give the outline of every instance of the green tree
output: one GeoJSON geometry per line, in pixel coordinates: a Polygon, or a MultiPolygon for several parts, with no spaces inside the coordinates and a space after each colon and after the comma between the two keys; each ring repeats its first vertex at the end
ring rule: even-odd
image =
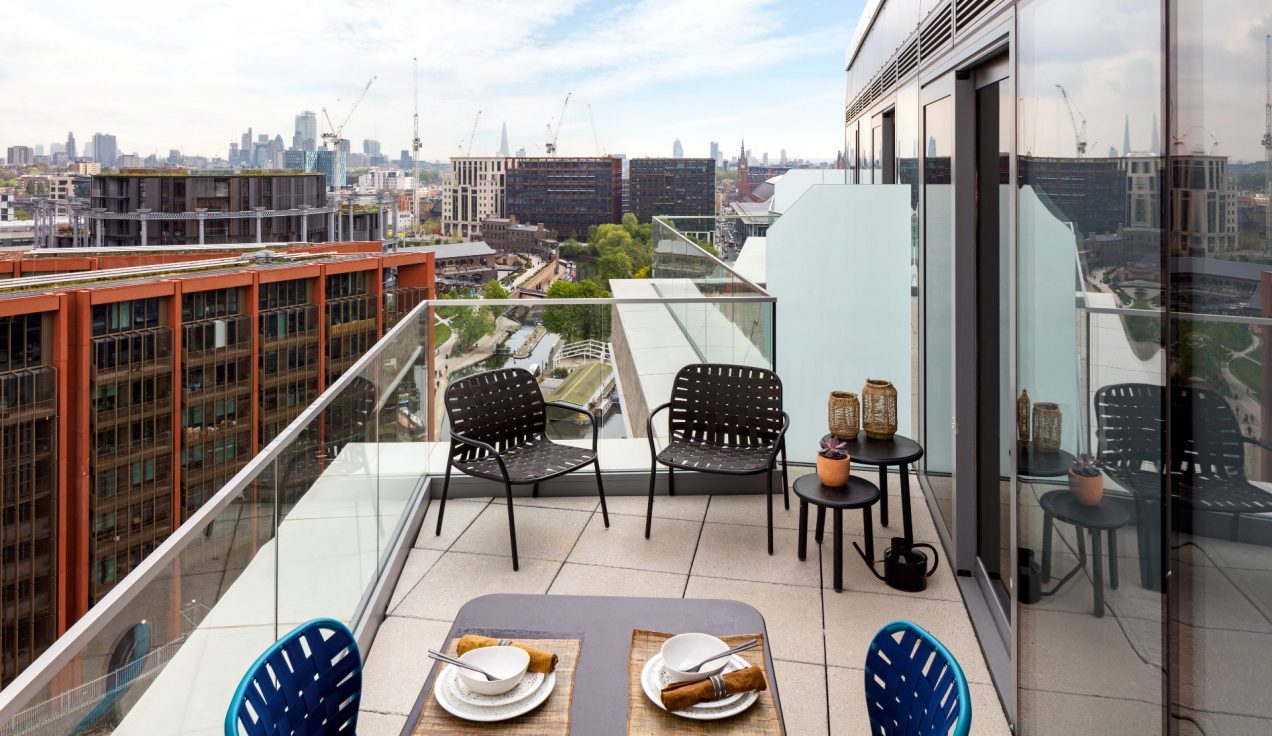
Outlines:
{"type": "Polygon", "coordinates": [[[639,221],[635,214],[630,212],[624,214],[622,218],[622,227],[634,238],[636,238],[639,227],[639,221]]]}
{"type": "MultiPolygon", "coordinates": [[[[490,280],[482,287],[480,295],[482,299],[494,300],[499,299],[507,299],[510,293],[500,284],[498,280],[490,280]]],[[[506,309],[506,307],[494,305],[489,307],[485,308],[492,320],[496,320],[499,314],[506,309]]]]}
{"type": "MultiPolygon", "coordinates": [[[[561,336],[567,342],[589,339],[609,339],[610,307],[603,305],[581,305],[577,306],[553,305],[544,308],[542,321],[546,329],[561,336]]],[[[580,282],[556,281],[548,289],[545,296],[549,299],[607,298],[611,294],[594,281],[585,280],[580,282]]]]}
{"type": "Polygon", "coordinates": [[[632,262],[625,252],[617,251],[601,257],[598,263],[598,276],[608,290],[610,279],[631,279],[633,271],[632,262]]]}

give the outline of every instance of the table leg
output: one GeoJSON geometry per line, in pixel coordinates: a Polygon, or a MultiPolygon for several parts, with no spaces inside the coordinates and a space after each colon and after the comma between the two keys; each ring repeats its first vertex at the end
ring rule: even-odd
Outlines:
{"type": "Polygon", "coordinates": [[[1075,533],[1078,549],[1078,555],[1079,565],[1085,567],[1087,563],[1087,557],[1084,531],[1081,527],[1075,526],[1075,533]]]}
{"type": "MultiPolygon", "coordinates": [[[[1101,537],[1098,530],[1091,529],[1092,548],[1094,602],[1094,614],[1098,617],[1104,617],[1103,564],[1101,550],[1101,537]]],[[[1079,538],[1083,530],[1079,529],[1079,538]]]]}
{"type": "Polygon", "coordinates": [[[1117,545],[1116,538],[1117,532],[1116,528],[1108,531],[1108,546],[1109,576],[1110,588],[1117,590],[1119,585],[1118,574],[1118,568],[1117,545]]]}
{"type": "Polygon", "coordinates": [[[1051,576],[1052,540],[1053,536],[1054,524],[1051,514],[1044,511],[1043,538],[1041,569],[1041,576],[1042,582],[1046,583],[1050,582],[1051,576]]]}
{"type": "Polygon", "coordinates": [[[863,507],[864,537],[866,548],[866,559],[873,569],[873,565],[875,561],[875,554],[873,538],[873,517],[871,505],[863,507]]]}
{"type": "Polygon", "coordinates": [[[900,465],[901,479],[901,491],[902,497],[901,501],[903,518],[903,534],[908,543],[913,543],[913,535],[909,481],[909,470],[908,465],[900,465]]]}
{"type": "Polygon", "coordinates": [[[822,544],[826,509],[822,506],[817,506],[817,515],[815,535],[814,539],[818,544],[822,544]]]}
{"type": "Polygon", "coordinates": [[[888,478],[886,465],[879,465],[879,487],[881,492],[880,503],[881,507],[880,512],[881,525],[885,526],[889,526],[888,501],[888,478]]]}
{"type": "Polygon", "coordinates": [[[833,517],[834,528],[833,532],[834,558],[834,589],[841,592],[843,588],[842,580],[843,574],[843,510],[836,507],[833,511],[833,517]]]}
{"type": "Polygon", "coordinates": [[[807,549],[808,504],[806,500],[800,498],[799,521],[798,558],[802,561],[806,559],[807,549]]]}

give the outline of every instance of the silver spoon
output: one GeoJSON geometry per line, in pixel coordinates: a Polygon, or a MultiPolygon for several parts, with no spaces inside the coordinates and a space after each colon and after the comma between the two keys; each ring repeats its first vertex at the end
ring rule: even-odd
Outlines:
{"type": "Polygon", "coordinates": [[[758,640],[752,640],[735,647],[725,652],[713,655],[691,667],[686,667],[678,668],[682,671],[688,673],[696,673],[707,663],[744,651],[751,649],[758,646],[758,640]]]}
{"type": "Polygon", "coordinates": [[[483,669],[431,649],[427,651],[430,658],[476,672],[484,676],[487,680],[492,682],[498,679],[483,669]]]}

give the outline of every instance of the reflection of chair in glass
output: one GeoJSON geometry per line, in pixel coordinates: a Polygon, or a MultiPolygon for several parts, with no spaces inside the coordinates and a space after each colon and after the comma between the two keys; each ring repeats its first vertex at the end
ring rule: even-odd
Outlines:
{"type": "Polygon", "coordinates": [[[722,364],[692,364],[682,368],[674,379],[670,401],[652,410],[647,421],[647,436],[652,456],[645,536],[650,538],[657,463],[668,467],[668,493],[674,496],[674,472],[676,468],[706,473],[732,475],[755,475],[767,472],[768,509],[768,552],[773,555],[773,473],[780,452],[785,508],[790,509],[784,444],[789,418],[783,407],[783,388],[779,377],[772,371],[756,367],[722,364]],[[669,443],[660,451],[656,448],[653,417],[663,409],[670,409],[668,421],[669,443]]]}
{"type": "Polygon", "coordinates": [[[450,448],[438,513],[436,533],[440,536],[452,467],[474,477],[503,482],[505,486],[512,556],[514,570],[519,569],[512,495],[512,485],[532,485],[536,496],[539,483],[590,465],[594,467],[604,523],[608,528],[609,522],[597,452],[598,426],[595,418],[588,409],[561,402],[545,402],[537,380],[527,371],[518,367],[484,372],[448,384],[444,399],[451,430],[450,448]],[[590,450],[550,441],[546,434],[547,406],[564,409],[586,417],[592,425],[592,446],[590,450]]]}
{"type": "Polygon", "coordinates": [[[356,640],[343,623],[332,619],[318,618],[302,624],[265,651],[247,671],[232,698],[224,723],[225,736],[288,734],[355,734],[359,710],[362,680],[362,663],[356,640]]]}
{"type": "MultiPolygon", "coordinates": [[[[1245,444],[1272,449],[1242,434],[1231,406],[1221,394],[1202,386],[1185,385],[1172,388],[1171,413],[1172,433],[1170,481],[1173,504],[1183,512],[1173,515],[1180,530],[1191,531],[1194,516],[1208,515],[1231,516],[1231,538],[1236,540],[1242,515],[1272,511],[1272,494],[1250,483],[1245,473],[1245,444]]],[[[1160,582],[1160,504],[1166,446],[1164,440],[1163,387],[1148,384],[1118,384],[1101,387],[1095,394],[1100,459],[1106,473],[1135,496],[1142,581],[1145,587],[1156,589],[1160,582]]]]}
{"type": "Polygon", "coordinates": [[[93,708],[77,725],[71,733],[76,736],[97,732],[107,733],[114,730],[121,720],[120,702],[129,688],[142,672],[145,659],[150,650],[150,629],[146,623],[138,623],[128,628],[117,641],[108,662],[108,672],[105,679],[105,693],[93,708]]]}
{"type": "Polygon", "coordinates": [[[885,625],[871,641],[865,664],[865,695],[871,734],[886,736],[967,736],[971,733],[972,707],[967,680],[957,660],[936,638],[914,623],[907,621],[894,621],[885,625]]]}

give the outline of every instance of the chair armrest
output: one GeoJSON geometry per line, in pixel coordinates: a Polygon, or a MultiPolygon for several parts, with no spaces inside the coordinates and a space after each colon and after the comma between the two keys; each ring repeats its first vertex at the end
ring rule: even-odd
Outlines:
{"type": "Polygon", "coordinates": [[[770,462],[775,462],[778,455],[784,444],[784,437],[790,425],[790,419],[789,415],[786,411],[782,411],[782,426],[776,439],[773,445],[770,462]]]}
{"type": "MultiPolygon", "coordinates": [[[[506,480],[508,477],[507,468],[500,452],[493,446],[487,443],[452,432],[451,437],[452,444],[459,443],[464,444],[484,450],[492,455],[498,463],[502,473],[506,480]]],[[[451,457],[446,460],[451,464],[451,457]]]]}
{"type": "Polygon", "coordinates": [[[656,435],[654,429],[654,419],[655,415],[664,410],[669,409],[671,402],[667,402],[652,410],[647,419],[646,427],[647,431],[647,439],[650,447],[651,455],[651,459],[657,457],[656,442],[656,435]]]}
{"type": "Polygon", "coordinates": [[[584,407],[579,406],[560,401],[545,401],[544,405],[576,412],[585,415],[588,419],[592,429],[592,448],[595,453],[597,451],[599,432],[599,426],[593,414],[584,407]]]}
{"type": "Polygon", "coordinates": [[[1254,445],[1262,449],[1267,451],[1272,452],[1272,447],[1257,440],[1249,437],[1242,436],[1243,442],[1254,445]]]}

